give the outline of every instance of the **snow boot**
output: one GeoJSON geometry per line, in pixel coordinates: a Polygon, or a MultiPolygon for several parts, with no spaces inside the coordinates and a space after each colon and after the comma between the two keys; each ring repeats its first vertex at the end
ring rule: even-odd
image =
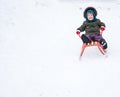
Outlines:
{"type": "Polygon", "coordinates": [[[103,49],[107,49],[108,45],[107,47],[107,41],[106,43],[105,39],[101,39],[100,42],[101,46],[102,44],[103,49]]]}
{"type": "Polygon", "coordinates": [[[85,42],[86,44],[91,42],[86,35],[83,34],[81,37],[81,38],[84,44],[85,42]]]}

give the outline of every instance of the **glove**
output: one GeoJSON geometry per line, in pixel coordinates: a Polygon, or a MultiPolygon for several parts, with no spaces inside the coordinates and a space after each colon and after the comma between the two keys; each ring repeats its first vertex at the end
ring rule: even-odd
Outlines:
{"type": "Polygon", "coordinates": [[[78,29],[76,32],[77,35],[80,35],[80,31],[78,29]]]}
{"type": "Polygon", "coordinates": [[[102,25],[100,28],[101,31],[104,31],[105,29],[104,25],[103,27],[102,25]]]}

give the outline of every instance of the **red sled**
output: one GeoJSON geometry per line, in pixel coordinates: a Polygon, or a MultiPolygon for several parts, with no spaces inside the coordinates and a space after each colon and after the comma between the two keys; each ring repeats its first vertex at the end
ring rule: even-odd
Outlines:
{"type": "MultiPolygon", "coordinates": [[[[81,58],[83,54],[86,47],[97,46],[100,52],[104,55],[106,54],[106,50],[104,49],[103,48],[101,44],[97,41],[90,41],[92,42],[85,44],[87,43],[83,43],[82,46],[80,54],[80,56],[81,58]]],[[[80,35],[79,36],[81,39],[80,35]]]]}

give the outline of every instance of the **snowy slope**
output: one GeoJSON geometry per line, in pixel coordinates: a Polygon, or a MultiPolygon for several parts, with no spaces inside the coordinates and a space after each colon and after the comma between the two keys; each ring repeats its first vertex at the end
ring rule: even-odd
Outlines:
{"type": "Polygon", "coordinates": [[[51,0],[53,1],[45,0],[0,0],[0,97],[120,97],[120,68],[119,63],[120,47],[118,42],[119,36],[119,32],[120,13],[118,12],[120,8],[120,4],[118,1],[112,2],[77,2],[71,2],[60,0],[51,0]],[[103,37],[107,40],[109,45],[107,58],[100,53],[96,47],[86,49],[81,61],[78,59],[82,43],[78,36],[75,34],[76,28],[80,26],[84,20],[83,15],[84,9],[89,6],[94,6],[98,11],[98,17],[105,23],[107,27],[104,33],[103,37]]]}

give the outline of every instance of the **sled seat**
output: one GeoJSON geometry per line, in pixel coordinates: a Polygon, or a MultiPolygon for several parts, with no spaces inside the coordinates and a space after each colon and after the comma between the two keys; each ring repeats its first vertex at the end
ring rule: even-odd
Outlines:
{"type": "Polygon", "coordinates": [[[87,43],[83,43],[82,46],[81,50],[80,57],[82,56],[84,51],[86,47],[97,46],[100,51],[104,56],[106,52],[105,49],[103,49],[102,45],[97,41],[90,41],[92,42],[85,44],[87,43]]]}

